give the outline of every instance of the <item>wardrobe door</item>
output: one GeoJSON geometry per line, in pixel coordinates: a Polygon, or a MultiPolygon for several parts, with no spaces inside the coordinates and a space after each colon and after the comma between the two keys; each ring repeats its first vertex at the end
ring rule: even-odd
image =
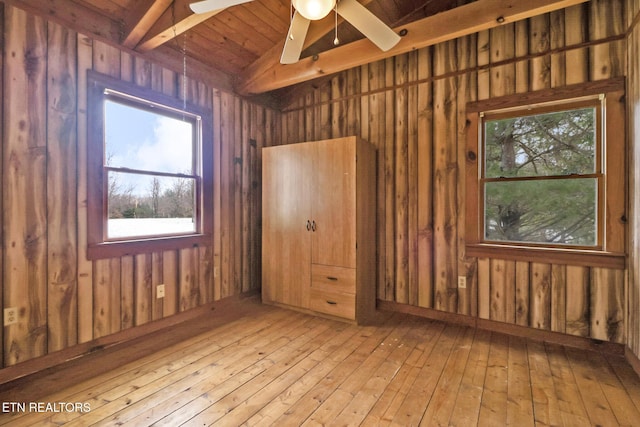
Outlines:
{"type": "Polygon", "coordinates": [[[262,200],[263,207],[262,294],[264,302],[275,302],[307,308],[309,304],[311,238],[310,181],[308,175],[311,169],[311,152],[308,144],[294,144],[285,146],[270,147],[263,149],[263,189],[262,200]]]}
{"type": "Polygon", "coordinates": [[[313,195],[311,200],[313,228],[312,237],[312,263],[331,266],[356,268],[356,245],[355,208],[356,204],[355,193],[356,176],[355,171],[355,140],[351,138],[340,138],[314,144],[314,159],[312,183],[313,195]]]}

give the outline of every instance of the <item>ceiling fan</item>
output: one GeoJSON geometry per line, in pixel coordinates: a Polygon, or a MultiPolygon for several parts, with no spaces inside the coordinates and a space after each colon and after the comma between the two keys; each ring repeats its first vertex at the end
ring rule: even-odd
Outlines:
{"type": "Polygon", "coordinates": [[[253,0],[204,0],[199,2],[191,3],[189,6],[193,12],[197,14],[206,13],[216,10],[224,9],[233,6],[248,2],[253,0]]]}
{"type": "MultiPolygon", "coordinates": [[[[305,38],[311,21],[322,19],[335,8],[338,14],[362,33],[382,50],[387,51],[399,42],[400,36],[356,0],[291,0],[295,10],[285,42],[280,62],[284,64],[290,64],[298,61],[303,48],[305,38]]],[[[195,13],[204,13],[228,7],[247,2],[252,0],[204,0],[189,5],[195,13]]]]}

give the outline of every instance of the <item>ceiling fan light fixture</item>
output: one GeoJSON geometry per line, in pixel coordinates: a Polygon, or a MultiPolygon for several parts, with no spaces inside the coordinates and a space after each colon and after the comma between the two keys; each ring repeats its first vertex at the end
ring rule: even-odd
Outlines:
{"type": "Polygon", "coordinates": [[[309,20],[318,20],[323,18],[328,15],[335,6],[337,0],[292,0],[293,5],[297,12],[305,18],[309,20]]]}

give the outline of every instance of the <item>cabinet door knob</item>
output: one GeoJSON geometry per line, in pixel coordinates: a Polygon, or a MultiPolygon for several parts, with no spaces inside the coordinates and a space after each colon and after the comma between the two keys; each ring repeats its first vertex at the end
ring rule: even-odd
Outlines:
{"type": "Polygon", "coordinates": [[[315,232],[317,228],[316,225],[315,221],[312,221],[311,229],[314,233],[315,232]]]}
{"type": "Polygon", "coordinates": [[[306,226],[307,231],[310,231],[311,227],[311,222],[308,220],[307,219],[306,226]]]}

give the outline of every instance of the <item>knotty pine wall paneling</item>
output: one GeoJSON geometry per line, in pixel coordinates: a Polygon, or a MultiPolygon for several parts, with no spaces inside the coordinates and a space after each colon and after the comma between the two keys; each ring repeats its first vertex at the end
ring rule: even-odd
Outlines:
{"type": "MultiPolygon", "coordinates": [[[[77,223],[76,227],[77,233],[77,283],[78,289],[77,293],[78,343],[85,343],[93,340],[93,263],[87,259],[87,206],[86,202],[87,188],[87,180],[78,179],[76,185],[77,208],[76,217],[77,223]]],[[[88,126],[87,119],[87,71],[93,68],[92,41],[81,34],[77,34],[77,90],[77,140],[77,177],[87,176],[87,130],[88,126]]]]}
{"type": "Polygon", "coordinates": [[[430,131],[433,125],[433,95],[432,86],[429,81],[432,75],[431,47],[417,51],[417,78],[420,82],[416,87],[417,93],[415,110],[417,118],[417,127],[415,160],[417,171],[415,175],[415,189],[417,193],[415,198],[417,219],[417,250],[413,255],[418,267],[416,288],[417,298],[416,305],[424,307],[432,307],[433,300],[433,177],[431,172],[433,159],[433,136],[430,131]]]}
{"type": "MultiPolygon", "coordinates": [[[[417,190],[418,184],[416,179],[412,179],[408,177],[417,177],[418,171],[418,122],[419,122],[417,105],[418,99],[418,87],[414,85],[407,88],[407,110],[409,114],[407,121],[407,147],[406,151],[407,161],[407,176],[406,180],[407,190],[406,198],[407,208],[407,236],[405,245],[408,276],[406,284],[415,283],[417,286],[407,286],[408,304],[417,305],[419,300],[418,283],[418,259],[417,255],[418,247],[418,205],[417,201],[418,195],[417,190]]],[[[408,81],[416,81],[418,77],[418,50],[408,54],[408,81]]]]}
{"type": "MultiPolygon", "coordinates": [[[[465,162],[466,104],[472,101],[624,76],[627,69],[625,39],[626,0],[595,1],[517,22],[373,63],[332,76],[313,85],[301,86],[282,113],[282,143],[299,142],[331,124],[330,137],[343,137],[354,133],[376,145],[378,156],[378,229],[376,235],[378,251],[378,296],[381,300],[429,308],[540,329],[616,342],[625,342],[625,296],[626,270],[559,264],[552,259],[541,261],[467,257],[465,253],[465,162]],[[467,277],[467,289],[457,289],[457,276],[467,277]],[[345,115],[361,122],[351,128],[343,123],[345,115]]],[[[609,247],[624,250],[625,236],[610,236],[609,247]]]]}
{"type": "MultiPolygon", "coordinates": [[[[434,125],[432,130],[434,139],[433,162],[433,199],[434,215],[433,219],[434,243],[434,300],[433,309],[450,312],[457,312],[457,260],[458,206],[457,191],[458,187],[457,144],[457,101],[458,93],[456,77],[444,77],[433,80],[433,95],[434,125]]],[[[457,40],[452,40],[435,46],[433,60],[434,74],[444,76],[457,72],[456,55],[457,40]]]]}
{"type": "Polygon", "coordinates": [[[629,252],[629,272],[627,307],[626,313],[628,313],[627,326],[627,346],[636,357],[640,360],[640,53],[640,0],[627,0],[627,22],[629,29],[627,40],[627,57],[629,68],[627,79],[627,96],[630,148],[629,180],[631,197],[629,219],[630,234],[629,252]]]}
{"type": "MultiPolygon", "coordinates": [[[[121,258],[93,260],[93,330],[93,338],[98,338],[121,330],[122,324],[121,314],[124,313],[125,325],[132,324],[130,309],[133,303],[133,295],[129,296],[132,290],[125,283],[124,298],[121,287],[121,258]]],[[[120,78],[121,70],[120,52],[116,49],[101,42],[94,41],[92,45],[93,69],[97,71],[115,78],[120,78]]],[[[86,193],[82,198],[86,200],[86,193]]],[[[91,126],[91,122],[86,125],[91,126]]]]}
{"type": "Polygon", "coordinates": [[[3,225],[4,231],[3,282],[14,284],[3,289],[5,307],[17,307],[20,321],[5,328],[4,364],[12,364],[46,354],[48,347],[47,324],[47,293],[48,289],[47,264],[47,128],[47,26],[45,20],[27,15],[10,7],[5,7],[5,55],[3,63],[4,92],[3,159],[3,225]]]}
{"type": "MultiPolygon", "coordinates": [[[[466,136],[467,128],[465,107],[466,103],[477,100],[477,73],[461,73],[457,75],[458,96],[456,101],[457,119],[457,164],[466,164],[466,136]]],[[[464,250],[457,250],[457,264],[456,277],[466,277],[466,288],[458,288],[457,313],[467,315],[477,316],[477,306],[475,302],[477,298],[477,283],[474,279],[474,274],[468,274],[475,271],[475,261],[467,258],[464,250]]],[[[471,69],[476,66],[476,35],[457,40],[457,67],[461,70],[471,69]]],[[[466,220],[466,213],[464,209],[457,209],[457,244],[459,249],[464,248],[465,242],[466,220]]],[[[466,189],[464,185],[457,185],[457,206],[463,206],[466,199],[466,189]]],[[[459,183],[465,182],[466,177],[463,169],[457,168],[457,178],[459,183]]]]}
{"type": "MultiPolygon", "coordinates": [[[[381,260],[385,264],[384,279],[384,291],[385,299],[395,299],[396,291],[396,228],[394,204],[395,200],[396,186],[394,169],[396,152],[395,147],[396,142],[395,125],[395,94],[393,90],[387,90],[384,96],[384,112],[379,119],[384,118],[384,132],[381,137],[385,152],[384,160],[385,190],[383,198],[384,202],[384,212],[386,228],[384,256],[381,260]]],[[[383,79],[385,87],[393,89],[395,82],[395,67],[396,57],[384,59],[385,65],[383,79]]]]}
{"type": "Polygon", "coordinates": [[[2,110],[0,162],[0,205],[3,209],[0,215],[0,268],[2,307],[17,307],[20,321],[2,329],[3,366],[9,366],[142,325],[230,296],[258,289],[260,285],[259,263],[251,261],[260,258],[260,148],[281,141],[280,116],[278,112],[200,83],[145,59],[76,33],[3,3],[0,7],[0,51],[2,110]],[[178,250],[152,252],[110,259],[88,260],[86,254],[87,139],[87,70],[93,70],[174,97],[212,109],[214,135],[205,135],[206,143],[213,143],[214,183],[214,234],[209,245],[178,250]],[[165,284],[165,298],[156,299],[156,284],[165,284]]]}
{"type": "Polygon", "coordinates": [[[411,126],[408,107],[408,88],[406,84],[409,77],[408,73],[409,55],[402,55],[395,58],[394,69],[394,85],[397,87],[394,92],[394,124],[393,129],[395,138],[392,169],[393,177],[396,186],[392,209],[395,213],[394,217],[395,239],[395,261],[394,265],[395,277],[395,300],[404,303],[409,303],[409,244],[408,240],[409,218],[408,188],[409,184],[408,173],[409,165],[408,159],[410,126],[411,126]]]}
{"type": "Polygon", "coordinates": [[[76,215],[77,209],[76,179],[77,167],[68,167],[77,164],[77,132],[76,114],[77,108],[76,33],[57,25],[50,24],[48,29],[47,92],[47,114],[46,118],[47,132],[46,142],[47,150],[47,179],[46,183],[47,203],[47,281],[48,287],[47,294],[48,353],[77,344],[77,261],[76,215]]]}

